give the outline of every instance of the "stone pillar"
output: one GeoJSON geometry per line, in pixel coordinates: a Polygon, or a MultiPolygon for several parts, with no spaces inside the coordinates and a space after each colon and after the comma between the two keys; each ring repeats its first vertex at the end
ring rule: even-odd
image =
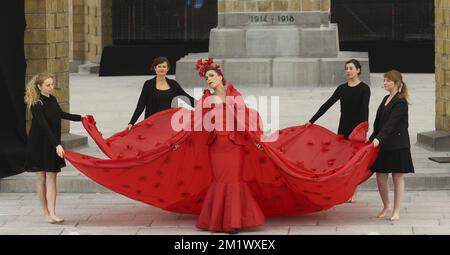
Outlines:
{"type": "Polygon", "coordinates": [[[72,18],[70,22],[73,29],[73,63],[71,67],[72,71],[76,70],[79,65],[83,65],[82,68],[89,72],[98,72],[98,64],[100,63],[103,47],[112,44],[112,0],[72,0],[72,18]]]}
{"type": "Polygon", "coordinates": [[[339,46],[338,29],[336,24],[330,24],[330,0],[218,0],[218,27],[211,30],[209,44],[209,52],[205,54],[191,54],[177,62],[176,75],[177,81],[184,86],[198,86],[199,82],[194,69],[196,58],[201,57],[212,57],[223,64],[223,69],[228,81],[240,86],[273,87],[328,86],[336,86],[345,82],[344,69],[344,63],[351,58],[355,58],[361,61],[363,68],[362,80],[370,85],[369,72],[369,62],[367,53],[357,53],[339,52],[339,46]]]}
{"type": "MultiPolygon", "coordinates": [[[[65,0],[25,0],[25,14],[27,26],[25,33],[25,40],[24,44],[26,63],[27,61],[26,80],[27,83],[35,74],[42,72],[50,72],[55,74],[55,89],[54,94],[64,111],[70,112],[69,95],[69,73],[68,64],[69,48],[68,21],[68,2],[65,0]]],[[[62,132],[67,134],[70,130],[69,121],[64,120],[62,123],[62,132]]],[[[29,112],[27,115],[27,126],[29,126],[31,117],[29,112]]]]}
{"type": "Polygon", "coordinates": [[[435,0],[435,80],[436,104],[435,131],[419,133],[417,137],[418,143],[427,147],[433,150],[450,150],[450,0],[435,0]]]}
{"type": "Polygon", "coordinates": [[[85,32],[86,37],[85,48],[85,59],[90,62],[98,64],[100,63],[101,55],[104,46],[112,44],[112,0],[85,0],[85,15],[86,19],[85,32]]]}

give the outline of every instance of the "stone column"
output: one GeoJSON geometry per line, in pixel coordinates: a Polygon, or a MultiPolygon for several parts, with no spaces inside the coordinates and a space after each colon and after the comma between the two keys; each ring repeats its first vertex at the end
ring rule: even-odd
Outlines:
{"type": "Polygon", "coordinates": [[[75,72],[79,65],[83,65],[82,68],[88,72],[98,72],[98,68],[101,58],[103,47],[112,44],[112,0],[71,0],[73,4],[72,7],[72,19],[70,22],[73,29],[73,63],[71,67],[75,72]]]}
{"type": "Polygon", "coordinates": [[[450,150],[450,0],[435,0],[435,80],[436,104],[435,131],[419,133],[417,137],[417,142],[433,150],[450,150]]]}
{"type": "Polygon", "coordinates": [[[100,62],[103,47],[112,43],[112,0],[86,0],[85,3],[86,30],[85,33],[86,37],[85,52],[85,59],[93,63],[99,64],[100,62]]]}
{"type": "MultiPolygon", "coordinates": [[[[42,72],[50,72],[55,74],[55,89],[54,94],[64,111],[70,112],[69,95],[69,81],[68,58],[69,54],[68,50],[69,46],[68,25],[68,2],[65,0],[25,0],[25,14],[27,25],[25,33],[25,42],[24,46],[27,65],[26,76],[26,83],[36,74],[42,72]]],[[[62,133],[65,133],[65,138],[69,138],[70,127],[69,121],[62,121],[62,133]]],[[[31,117],[29,112],[27,115],[27,124],[29,127],[31,117]]]]}

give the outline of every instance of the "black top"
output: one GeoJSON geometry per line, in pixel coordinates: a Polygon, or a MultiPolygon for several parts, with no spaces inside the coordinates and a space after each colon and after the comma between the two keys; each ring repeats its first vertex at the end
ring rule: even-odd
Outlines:
{"type": "Polygon", "coordinates": [[[61,167],[65,166],[64,160],[56,154],[56,146],[61,144],[61,119],[65,119],[75,121],[81,121],[81,116],[64,112],[60,107],[55,97],[51,95],[48,97],[41,95],[40,101],[31,107],[32,119],[31,128],[28,137],[26,159],[26,170],[31,171],[59,171],[61,167]]]}
{"type": "Polygon", "coordinates": [[[368,120],[370,93],[370,87],[363,82],[351,88],[347,83],[338,86],[330,98],[322,105],[314,116],[309,120],[312,124],[318,119],[335,103],[340,99],[340,107],[341,114],[339,123],[338,134],[342,134],[347,139],[350,134],[357,125],[368,120]]]}
{"type": "Polygon", "coordinates": [[[410,148],[410,140],[408,130],[408,104],[406,100],[400,97],[398,92],[385,107],[385,104],[389,94],[383,99],[378,109],[374,125],[374,130],[369,139],[372,141],[376,138],[380,141],[380,149],[385,150],[393,150],[406,148],[410,148]]]}
{"type": "Polygon", "coordinates": [[[171,104],[173,99],[178,96],[182,96],[181,99],[188,103],[195,108],[196,100],[184,91],[178,83],[174,80],[166,78],[166,80],[169,85],[170,89],[166,90],[158,90],[156,87],[156,77],[146,81],[143,86],[136,108],[132,117],[129,123],[134,125],[145,108],[145,118],[146,118],[157,112],[171,108],[171,104]]]}

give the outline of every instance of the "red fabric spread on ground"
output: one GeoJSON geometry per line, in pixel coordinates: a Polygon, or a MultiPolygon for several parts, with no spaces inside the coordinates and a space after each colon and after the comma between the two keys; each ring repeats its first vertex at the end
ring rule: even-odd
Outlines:
{"type": "MultiPolygon", "coordinates": [[[[242,179],[248,186],[254,198],[266,216],[296,215],[324,210],[348,200],[358,185],[366,180],[372,173],[369,169],[379,151],[365,142],[368,125],[366,121],[356,127],[348,141],[319,125],[289,127],[278,131],[278,139],[268,143],[270,137],[260,137],[262,131],[243,131],[229,132],[229,138],[243,147],[243,174],[242,179]],[[261,144],[262,149],[258,148],[255,143],[261,144]]],[[[215,139],[216,132],[200,131],[177,131],[172,128],[171,121],[174,114],[190,116],[191,120],[204,116],[211,109],[201,110],[203,101],[210,93],[206,93],[199,102],[195,111],[203,111],[196,115],[193,111],[182,108],[175,108],[160,112],[135,125],[131,131],[125,130],[105,139],[96,127],[96,123],[92,116],[83,119],[83,124],[89,134],[102,150],[110,159],[101,159],[66,150],[66,159],[82,172],[96,182],[111,190],[136,200],[170,211],[180,213],[199,214],[212,179],[210,157],[211,139],[215,139]]],[[[227,95],[240,96],[232,86],[228,86],[227,95]]],[[[232,162],[234,158],[223,158],[223,165],[232,162]]],[[[234,107],[243,107],[243,100],[234,107]]],[[[251,124],[246,120],[246,130],[251,124]]],[[[247,113],[252,110],[245,107],[247,113]]]]}

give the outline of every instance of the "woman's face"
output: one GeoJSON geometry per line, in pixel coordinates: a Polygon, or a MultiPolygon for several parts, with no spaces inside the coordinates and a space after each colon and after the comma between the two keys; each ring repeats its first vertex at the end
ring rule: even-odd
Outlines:
{"type": "Polygon", "coordinates": [[[218,75],[216,71],[214,70],[208,70],[205,75],[205,78],[207,82],[209,87],[211,88],[215,88],[221,84],[222,84],[222,76],[218,75]]]}
{"type": "Polygon", "coordinates": [[[48,79],[44,80],[43,84],[39,86],[38,84],[38,87],[42,94],[46,95],[50,95],[53,91],[54,87],[54,83],[53,78],[46,78],[48,79]]]}
{"type": "Polygon", "coordinates": [[[384,86],[385,90],[390,92],[392,91],[396,91],[398,86],[397,85],[396,83],[388,78],[385,77],[384,80],[384,86]]]}
{"type": "Polygon", "coordinates": [[[158,76],[166,76],[169,69],[168,64],[167,62],[162,62],[164,63],[161,63],[155,66],[155,71],[158,76]]]}
{"type": "Polygon", "coordinates": [[[345,67],[345,72],[348,80],[349,79],[353,79],[357,77],[358,77],[358,73],[360,72],[360,69],[357,69],[353,63],[348,63],[345,67]]]}

